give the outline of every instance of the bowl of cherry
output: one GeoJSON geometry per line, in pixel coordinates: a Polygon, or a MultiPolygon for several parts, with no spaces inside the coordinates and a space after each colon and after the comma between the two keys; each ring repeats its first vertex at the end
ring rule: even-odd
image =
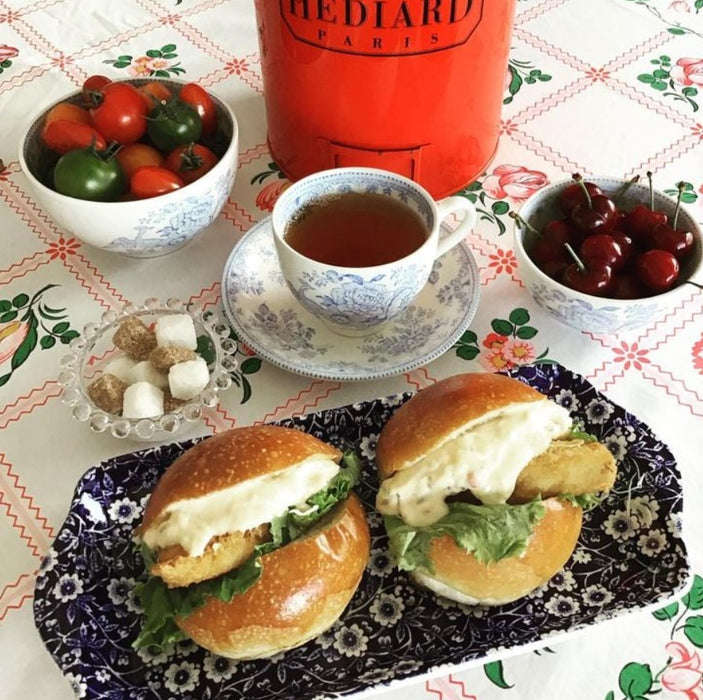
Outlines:
{"type": "Polygon", "coordinates": [[[594,333],[614,333],[639,328],[651,323],[689,295],[700,293],[702,267],[702,235],[700,226],[680,202],[684,184],[679,184],[679,195],[675,198],[653,188],[651,172],[647,182],[606,177],[574,177],[544,187],[525,201],[518,214],[510,214],[515,221],[515,251],[521,278],[537,303],[561,322],[577,329],[594,333]]]}

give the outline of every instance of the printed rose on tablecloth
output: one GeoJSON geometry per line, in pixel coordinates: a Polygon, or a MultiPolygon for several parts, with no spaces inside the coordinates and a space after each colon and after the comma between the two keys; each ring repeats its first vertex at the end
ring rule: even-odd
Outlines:
{"type": "Polygon", "coordinates": [[[672,0],[667,8],[674,11],[690,13],[691,9],[689,5],[689,0],[672,0]]]}
{"type": "Polygon", "coordinates": [[[536,191],[544,187],[548,182],[546,174],[520,166],[505,164],[496,167],[483,183],[483,189],[492,197],[496,199],[508,198],[516,202],[521,202],[527,199],[536,191]]]}
{"type": "Polygon", "coordinates": [[[701,335],[701,338],[694,344],[692,348],[693,368],[703,375],[703,335],[701,335]]]}
{"type": "Polygon", "coordinates": [[[659,91],[665,97],[673,98],[674,100],[687,103],[694,112],[698,111],[699,105],[695,99],[698,95],[698,85],[703,85],[703,58],[681,57],[672,65],[672,58],[667,55],[661,55],[648,61],[655,67],[650,73],[642,73],[637,76],[638,81],[647,85],[653,89],[659,91]]]}
{"type": "Polygon", "coordinates": [[[522,166],[502,165],[496,168],[482,180],[475,181],[459,192],[457,194],[470,200],[475,207],[480,221],[494,224],[498,230],[498,235],[503,235],[507,229],[503,218],[510,212],[510,204],[504,200],[509,199],[517,203],[521,202],[532,194],[536,190],[549,183],[545,175],[537,171],[531,171],[522,166]],[[495,200],[490,203],[489,198],[495,200]]]}
{"type": "MultiPolygon", "coordinates": [[[[703,577],[695,575],[691,589],[680,601],[676,601],[652,613],[653,617],[659,621],[672,623],[671,640],[664,646],[663,654],[666,658],[663,668],[657,673],[653,673],[651,665],[634,661],[627,664],[621,670],[618,680],[619,688],[630,698],[646,699],[659,697],[663,689],[676,695],[667,694],[667,697],[695,700],[703,700],[703,668],[699,654],[691,649],[686,643],[698,648],[703,647],[703,617],[699,613],[703,608],[703,577]],[[672,638],[677,634],[683,633],[687,643],[672,638]]],[[[615,700],[616,694],[611,690],[606,696],[606,700],[615,700]]],[[[666,566],[666,560],[661,563],[666,566]]]]}
{"type": "Polygon", "coordinates": [[[680,58],[670,70],[670,75],[673,80],[678,83],[685,86],[696,85],[703,86],[703,59],[699,58],[680,58]]]}
{"type": "Polygon", "coordinates": [[[275,203],[282,193],[289,187],[291,183],[282,172],[276,163],[270,162],[268,165],[268,170],[256,174],[250,181],[251,185],[261,184],[271,176],[276,176],[276,179],[268,182],[258,191],[255,202],[258,209],[269,212],[273,210],[275,203]]]}
{"type": "Polygon", "coordinates": [[[13,298],[0,299],[0,388],[8,383],[14,372],[21,367],[38,346],[43,350],[53,348],[58,342],[66,345],[79,336],[78,332],[72,329],[63,308],[58,309],[48,306],[42,299],[44,293],[58,285],[50,284],[37,291],[32,297],[25,293],[16,294],[13,298]]]}
{"type": "Polygon", "coordinates": [[[0,74],[2,74],[5,69],[9,68],[12,64],[11,59],[16,57],[19,53],[18,49],[14,47],[4,44],[0,44],[0,74]]]}
{"type": "Polygon", "coordinates": [[[662,686],[668,690],[685,694],[689,698],[698,700],[703,698],[703,689],[700,684],[703,671],[699,655],[695,652],[691,653],[686,646],[678,642],[669,642],[665,648],[671,657],[672,661],[661,676],[662,686]]]}
{"type": "Polygon", "coordinates": [[[17,320],[8,323],[0,324],[0,366],[11,358],[22,343],[26,337],[29,331],[29,323],[17,320]]]}

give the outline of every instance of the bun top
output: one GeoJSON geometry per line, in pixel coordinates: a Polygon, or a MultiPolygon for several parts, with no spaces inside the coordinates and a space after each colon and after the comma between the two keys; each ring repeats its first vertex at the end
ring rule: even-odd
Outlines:
{"type": "Polygon", "coordinates": [[[142,525],[142,532],[148,530],[169,506],[178,502],[210,495],[264,475],[284,470],[309,460],[330,460],[337,463],[341,458],[341,451],[309,434],[295,429],[269,425],[235,428],[201,441],[178,457],[162,476],[153,491],[145,509],[142,525]]]}
{"type": "Polygon", "coordinates": [[[383,428],[377,445],[376,458],[381,480],[387,479],[395,473],[410,467],[423,456],[475,422],[481,421],[513,404],[549,401],[543,394],[518,380],[503,375],[488,373],[466,373],[449,377],[419,391],[394,413],[383,428]]]}

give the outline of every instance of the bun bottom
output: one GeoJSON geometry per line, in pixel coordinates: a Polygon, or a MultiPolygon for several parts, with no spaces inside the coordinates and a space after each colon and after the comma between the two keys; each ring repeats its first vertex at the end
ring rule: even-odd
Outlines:
{"type": "Polygon", "coordinates": [[[301,645],[328,629],[340,617],[358,587],[370,554],[370,534],[363,507],[356,495],[352,494],[329,514],[307,535],[262,557],[262,574],[256,584],[243,594],[235,596],[229,603],[213,597],[187,618],[176,620],[179,627],[199,645],[219,655],[239,660],[265,658],[301,645]]]}
{"type": "Polygon", "coordinates": [[[429,554],[435,569],[433,574],[420,571],[413,572],[412,576],[417,583],[444,597],[466,604],[499,605],[517,600],[543,585],[565,565],[573,552],[581,530],[582,520],[582,509],[567,502],[553,498],[545,501],[546,513],[537,524],[523,556],[511,557],[487,564],[479,562],[474,555],[462,549],[448,535],[432,540],[429,554]]]}

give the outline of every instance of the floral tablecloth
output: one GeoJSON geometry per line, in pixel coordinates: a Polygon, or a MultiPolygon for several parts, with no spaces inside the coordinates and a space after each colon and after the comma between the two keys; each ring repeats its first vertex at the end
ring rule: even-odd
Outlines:
{"type": "MultiPolygon", "coordinates": [[[[115,4],[65,0],[0,0],[0,223],[0,698],[88,698],[86,680],[77,672],[64,677],[43,647],[33,619],[34,582],[42,561],[65,518],[76,482],[88,468],[140,446],[88,431],[60,401],[59,360],[71,339],[103,312],[150,296],[177,297],[218,309],[222,268],[233,246],[252,225],[267,215],[280,192],[289,184],[266,149],[266,123],[253,3],[243,0],[129,0],[115,4]],[[113,77],[174,76],[200,82],[234,107],[240,126],[240,161],[235,185],[220,217],[194,244],[167,257],[135,261],[92,250],[58,227],[34,203],[18,164],[17,145],[31,113],[77,87],[93,72],[113,77]],[[30,319],[37,323],[37,334],[28,333],[30,319]]],[[[525,292],[517,272],[508,213],[541,186],[574,173],[631,176],[653,171],[658,188],[675,193],[678,181],[686,183],[682,199],[699,222],[703,217],[703,0],[519,0],[506,82],[500,146],[493,162],[476,182],[461,192],[479,208],[480,221],[469,243],[480,270],[481,304],[467,331],[441,358],[413,371],[377,381],[348,383],[310,379],[278,369],[240,343],[234,384],[203,425],[203,434],[418,389],[458,371],[499,371],[539,361],[556,362],[583,376],[610,399],[638,416],[675,455],[682,477],[685,508],[683,523],[669,523],[687,545],[692,569],[691,588],[661,609],[625,614],[544,649],[517,652],[469,669],[440,668],[434,676],[382,691],[387,700],[520,698],[609,700],[619,698],[703,698],[701,650],[703,646],[703,469],[703,296],[694,288],[678,307],[640,331],[605,337],[571,330],[546,316],[525,292]]],[[[639,509],[614,513],[609,525],[613,538],[636,543],[644,555],[656,558],[664,536],[639,509]]],[[[217,671],[192,664],[168,671],[158,685],[160,697],[190,697],[199,676],[217,671]]],[[[364,657],[364,631],[338,629],[328,638],[341,656],[364,657]]],[[[555,579],[566,612],[583,603],[568,576],[555,579]]],[[[81,580],[68,579],[52,592],[58,604],[80,596],[81,580]]],[[[471,67],[466,68],[467,91],[471,89],[471,67]]]]}

